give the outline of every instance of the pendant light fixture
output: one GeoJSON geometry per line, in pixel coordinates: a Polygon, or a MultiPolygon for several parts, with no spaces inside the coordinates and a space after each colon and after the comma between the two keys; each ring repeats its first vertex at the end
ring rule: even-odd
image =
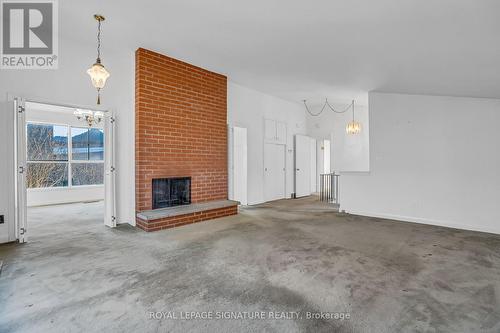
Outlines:
{"type": "Polygon", "coordinates": [[[98,22],[97,45],[97,58],[95,63],[87,71],[91,79],[93,85],[97,90],[97,104],[100,105],[100,91],[105,85],[106,81],[110,75],[101,62],[100,54],[101,40],[101,22],[105,20],[104,16],[95,13],[94,17],[98,22]]]}
{"type": "Polygon", "coordinates": [[[88,110],[76,109],[74,112],[74,116],[79,120],[85,123],[89,128],[102,122],[104,118],[104,113],[100,111],[94,111],[88,110]]]}
{"type": "Polygon", "coordinates": [[[361,131],[361,123],[355,121],[355,114],[354,116],[355,108],[355,103],[353,99],[352,104],[352,121],[347,124],[346,129],[347,134],[359,134],[361,131]]]}
{"type": "Polygon", "coordinates": [[[361,131],[361,123],[356,121],[355,120],[355,102],[353,99],[351,104],[349,104],[346,108],[341,110],[337,110],[329,103],[327,97],[321,109],[318,113],[313,113],[309,108],[305,100],[303,100],[304,105],[306,110],[311,116],[316,117],[321,115],[327,106],[332,112],[340,114],[345,113],[351,109],[352,109],[352,120],[346,126],[346,130],[347,134],[359,134],[361,131]]]}

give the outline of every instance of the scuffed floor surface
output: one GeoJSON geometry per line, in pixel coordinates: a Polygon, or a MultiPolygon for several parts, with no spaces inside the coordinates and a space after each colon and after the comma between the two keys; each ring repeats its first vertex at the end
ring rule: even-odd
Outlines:
{"type": "Polygon", "coordinates": [[[80,204],[30,210],[30,243],[23,245],[12,244],[0,246],[0,260],[5,261],[0,279],[0,332],[299,332],[500,332],[500,236],[495,235],[378,219],[336,214],[311,198],[281,201],[243,209],[239,215],[153,233],[146,233],[129,226],[108,229],[101,224],[102,203],[80,204]],[[235,313],[265,312],[265,319],[182,319],[180,315],[194,311],[206,312],[229,311],[235,313]],[[350,319],[306,319],[306,312],[349,313],[350,319]],[[299,318],[269,319],[269,312],[300,312],[299,318]],[[177,319],[150,319],[150,312],[164,312],[167,317],[177,316],[177,319]]]}

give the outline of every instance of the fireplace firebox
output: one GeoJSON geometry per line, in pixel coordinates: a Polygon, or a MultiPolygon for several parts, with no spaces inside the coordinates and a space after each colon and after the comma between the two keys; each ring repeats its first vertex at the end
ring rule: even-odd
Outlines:
{"type": "Polygon", "coordinates": [[[183,177],[181,178],[170,178],[152,179],[152,209],[156,209],[191,204],[191,177],[183,177]]]}

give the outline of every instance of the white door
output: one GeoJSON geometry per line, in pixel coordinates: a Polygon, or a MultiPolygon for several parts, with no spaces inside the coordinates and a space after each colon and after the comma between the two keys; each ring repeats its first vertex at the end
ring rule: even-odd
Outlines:
{"type": "Polygon", "coordinates": [[[15,150],[16,156],[16,171],[17,175],[16,188],[16,204],[15,211],[16,237],[20,243],[27,242],[28,238],[27,229],[27,192],[26,185],[27,161],[26,142],[26,117],[25,100],[20,98],[14,98],[14,108],[16,124],[16,146],[15,150]]]}
{"type": "Polygon", "coordinates": [[[229,199],[239,201],[241,205],[247,205],[247,128],[233,127],[232,130],[232,161],[231,165],[232,171],[232,197],[229,199]]]}
{"type": "Polygon", "coordinates": [[[317,165],[316,143],[316,139],[312,138],[310,138],[310,192],[312,193],[316,192],[316,178],[317,180],[316,172],[317,168],[316,163],[317,165]]]}
{"type": "Polygon", "coordinates": [[[112,113],[108,112],[105,117],[104,130],[105,168],[104,188],[105,192],[105,198],[104,203],[105,207],[104,224],[110,227],[116,227],[117,222],[116,221],[115,192],[115,171],[116,173],[115,164],[114,140],[115,130],[115,120],[112,113]]]}
{"type": "Polygon", "coordinates": [[[295,135],[295,191],[296,197],[300,197],[307,196],[311,194],[311,151],[311,138],[307,136],[299,135],[295,135]]]}
{"type": "Polygon", "coordinates": [[[270,201],[285,198],[285,182],[286,180],[285,175],[286,171],[285,166],[285,145],[265,143],[264,148],[264,197],[265,201],[270,201]]]}

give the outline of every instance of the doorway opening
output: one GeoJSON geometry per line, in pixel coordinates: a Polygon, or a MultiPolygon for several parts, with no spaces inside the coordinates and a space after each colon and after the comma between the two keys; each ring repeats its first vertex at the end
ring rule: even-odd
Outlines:
{"type": "Polygon", "coordinates": [[[295,198],[303,197],[311,195],[317,191],[317,146],[317,140],[311,137],[298,134],[294,136],[294,163],[295,165],[294,176],[295,198]]]}
{"type": "Polygon", "coordinates": [[[90,123],[75,115],[75,111],[83,112],[80,108],[15,99],[16,124],[16,158],[17,162],[16,211],[16,237],[21,243],[27,241],[28,230],[30,237],[36,238],[63,232],[86,232],[90,229],[102,227],[103,223],[111,227],[116,226],[114,198],[113,133],[114,120],[110,112],[85,109],[84,112],[98,112],[103,115],[101,120],[90,123]]]}

